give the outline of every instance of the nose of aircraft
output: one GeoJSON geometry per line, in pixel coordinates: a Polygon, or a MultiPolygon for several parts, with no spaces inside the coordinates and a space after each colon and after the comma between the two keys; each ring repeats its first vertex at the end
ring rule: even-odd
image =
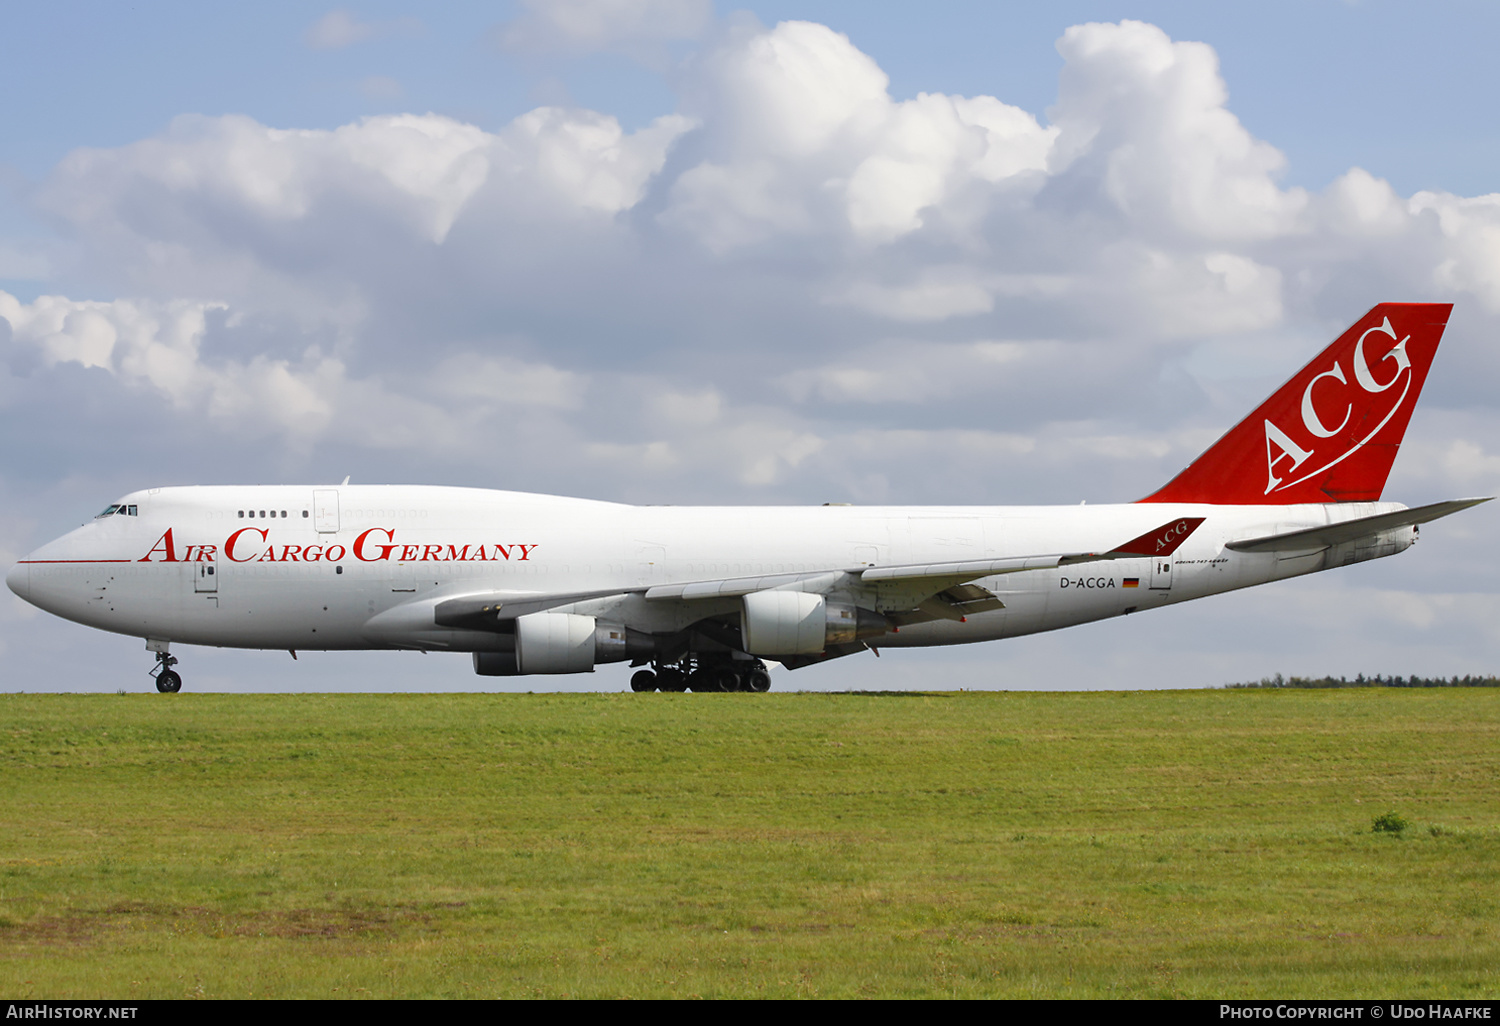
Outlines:
{"type": "Polygon", "coordinates": [[[21,598],[30,601],[29,565],[22,563],[18,563],[11,567],[6,576],[6,582],[11,591],[21,598]]]}

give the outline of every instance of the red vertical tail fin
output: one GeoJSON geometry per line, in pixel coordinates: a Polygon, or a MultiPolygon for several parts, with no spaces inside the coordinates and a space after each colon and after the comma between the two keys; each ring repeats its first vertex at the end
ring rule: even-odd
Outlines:
{"type": "Polygon", "coordinates": [[[1244,420],[1234,427],[1167,485],[1140,501],[1230,504],[1288,504],[1379,500],[1453,305],[1384,303],[1372,309],[1244,420]]]}

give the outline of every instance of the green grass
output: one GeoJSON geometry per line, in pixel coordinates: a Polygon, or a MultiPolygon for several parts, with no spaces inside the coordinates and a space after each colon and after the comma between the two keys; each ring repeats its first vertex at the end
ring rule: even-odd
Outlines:
{"type": "Polygon", "coordinates": [[[346,996],[661,996],[1496,997],[1500,986],[1500,694],[1483,689],[887,695],[0,695],[0,991],[9,997],[346,996]],[[1406,828],[1375,830],[1376,819],[1394,811],[1406,828]]]}

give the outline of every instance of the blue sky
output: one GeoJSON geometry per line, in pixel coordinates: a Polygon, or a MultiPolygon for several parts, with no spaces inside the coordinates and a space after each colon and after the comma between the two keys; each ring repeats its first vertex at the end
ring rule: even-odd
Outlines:
{"type": "MultiPolygon", "coordinates": [[[[762,4],[746,10],[694,0],[572,0],[565,4],[309,5],[11,5],[0,83],[0,425],[9,440],[0,473],[6,508],[0,555],[12,560],[126,491],[152,484],[358,480],[501,486],[645,502],[1125,502],[1155,488],[1368,306],[1390,298],[1455,302],[1455,317],[1386,495],[1411,503],[1500,490],[1500,350],[1500,190],[1494,7],[1482,3],[762,4]]],[[[1193,685],[1281,672],[1496,672],[1500,599],[1482,542],[1500,523],[1481,509],[1434,528],[1404,557],[1115,625],[1009,643],[810,672],[800,686],[984,686],[1193,685]]],[[[139,644],[52,622],[5,596],[0,653],[18,681],[103,682],[140,659],[139,644]]],[[[380,655],[315,657],[306,687],[472,687],[462,665],[412,676],[408,659],[380,655]]],[[[199,679],[227,689],[302,685],[257,654],[201,652],[199,679]]],[[[602,673],[576,686],[624,687],[602,673]]]]}
{"type": "MultiPolygon", "coordinates": [[[[1052,44],[1068,24],[1129,18],[1152,22],[1175,38],[1209,41],[1220,56],[1235,112],[1250,129],[1288,153],[1288,183],[1319,187],[1354,164],[1377,170],[1403,192],[1439,188],[1470,195],[1486,190],[1500,151],[1491,110],[1500,80],[1491,49],[1500,21],[1492,3],[1286,1],[1251,4],[1141,3],[765,3],[747,9],[767,25],[790,19],[820,21],[845,33],[890,75],[892,95],[904,99],[922,91],[993,95],[1042,116],[1055,97],[1060,60],[1052,44]]],[[[562,83],[575,103],[613,112],[630,128],[675,106],[669,78],[620,55],[513,54],[499,51],[492,31],[519,14],[515,3],[365,4],[350,9],[361,22],[414,22],[341,50],[313,49],[304,43],[305,30],[329,9],[307,4],[270,2],[243,9],[187,3],[7,5],[7,59],[0,67],[0,87],[11,100],[0,111],[0,162],[30,178],[42,177],[66,152],[79,146],[117,146],[158,132],[178,113],[244,113],[272,125],[333,128],[360,116],[397,109],[446,113],[492,129],[526,110],[562,83]],[[395,100],[365,96],[358,84],[373,75],[399,82],[403,95],[395,100]]],[[[720,4],[721,16],[744,9],[720,4]]]]}

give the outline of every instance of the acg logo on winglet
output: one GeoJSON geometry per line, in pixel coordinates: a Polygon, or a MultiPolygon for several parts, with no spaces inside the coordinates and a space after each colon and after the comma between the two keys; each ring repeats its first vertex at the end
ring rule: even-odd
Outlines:
{"type": "Polygon", "coordinates": [[[1304,390],[1300,404],[1301,426],[1312,438],[1306,449],[1270,419],[1264,419],[1267,460],[1267,482],[1265,494],[1291,487],[1331,468],[1358,451],[1384,427],[1401,407],[1410,391],[1413,379],[1411,359],[1405,349],[1411,335],[1401,338],[1376,365],[1394,362],[1394,368],[1384,382],[1377,380],[1365,353],[1365,342],[1372,334],[1383,334],[1395,341],[1397,334],[1387,316],[1381,325],[1369,328],[1359,336],[1350,359],[1354,382],[1350,382],[1339,357],[1329,369],[1314,376],[1304,390]],[[1320,457],[1318,451],[1321,440],[1334,438],[1348,426],[1355,413],[1355,404],[1348,391],[1355,386],[1369,396],[1375,396],[1390,390],[1404,379],[1403,388],[1383,418],[1366,436],[1336,454],[1326,450],[1320,457]],[[1315,469],[1299,473],[1304,464],[1317,456],[1321,464],[1315,469]],[[1337,408],[1341,398],[1345,400],[1342,412],[1337,408]]]}
{"type": "Polygon", "coordinates": [[[1151,541],[1152,547],[1150,554],[1160,554],[1173,552],[1182,541],[1202,522],[1202,518],[1184,518],[1165,526],[1155,534],[1151,541]]]}
{"type": "Polygon", "coordinates": [[[1145,556],[1167,556],[1173,554],[1179,547],[1206,519],[1199,517],[1182,517],[1161,526],[1113,549],[1112,553],[1145,556]]]}

